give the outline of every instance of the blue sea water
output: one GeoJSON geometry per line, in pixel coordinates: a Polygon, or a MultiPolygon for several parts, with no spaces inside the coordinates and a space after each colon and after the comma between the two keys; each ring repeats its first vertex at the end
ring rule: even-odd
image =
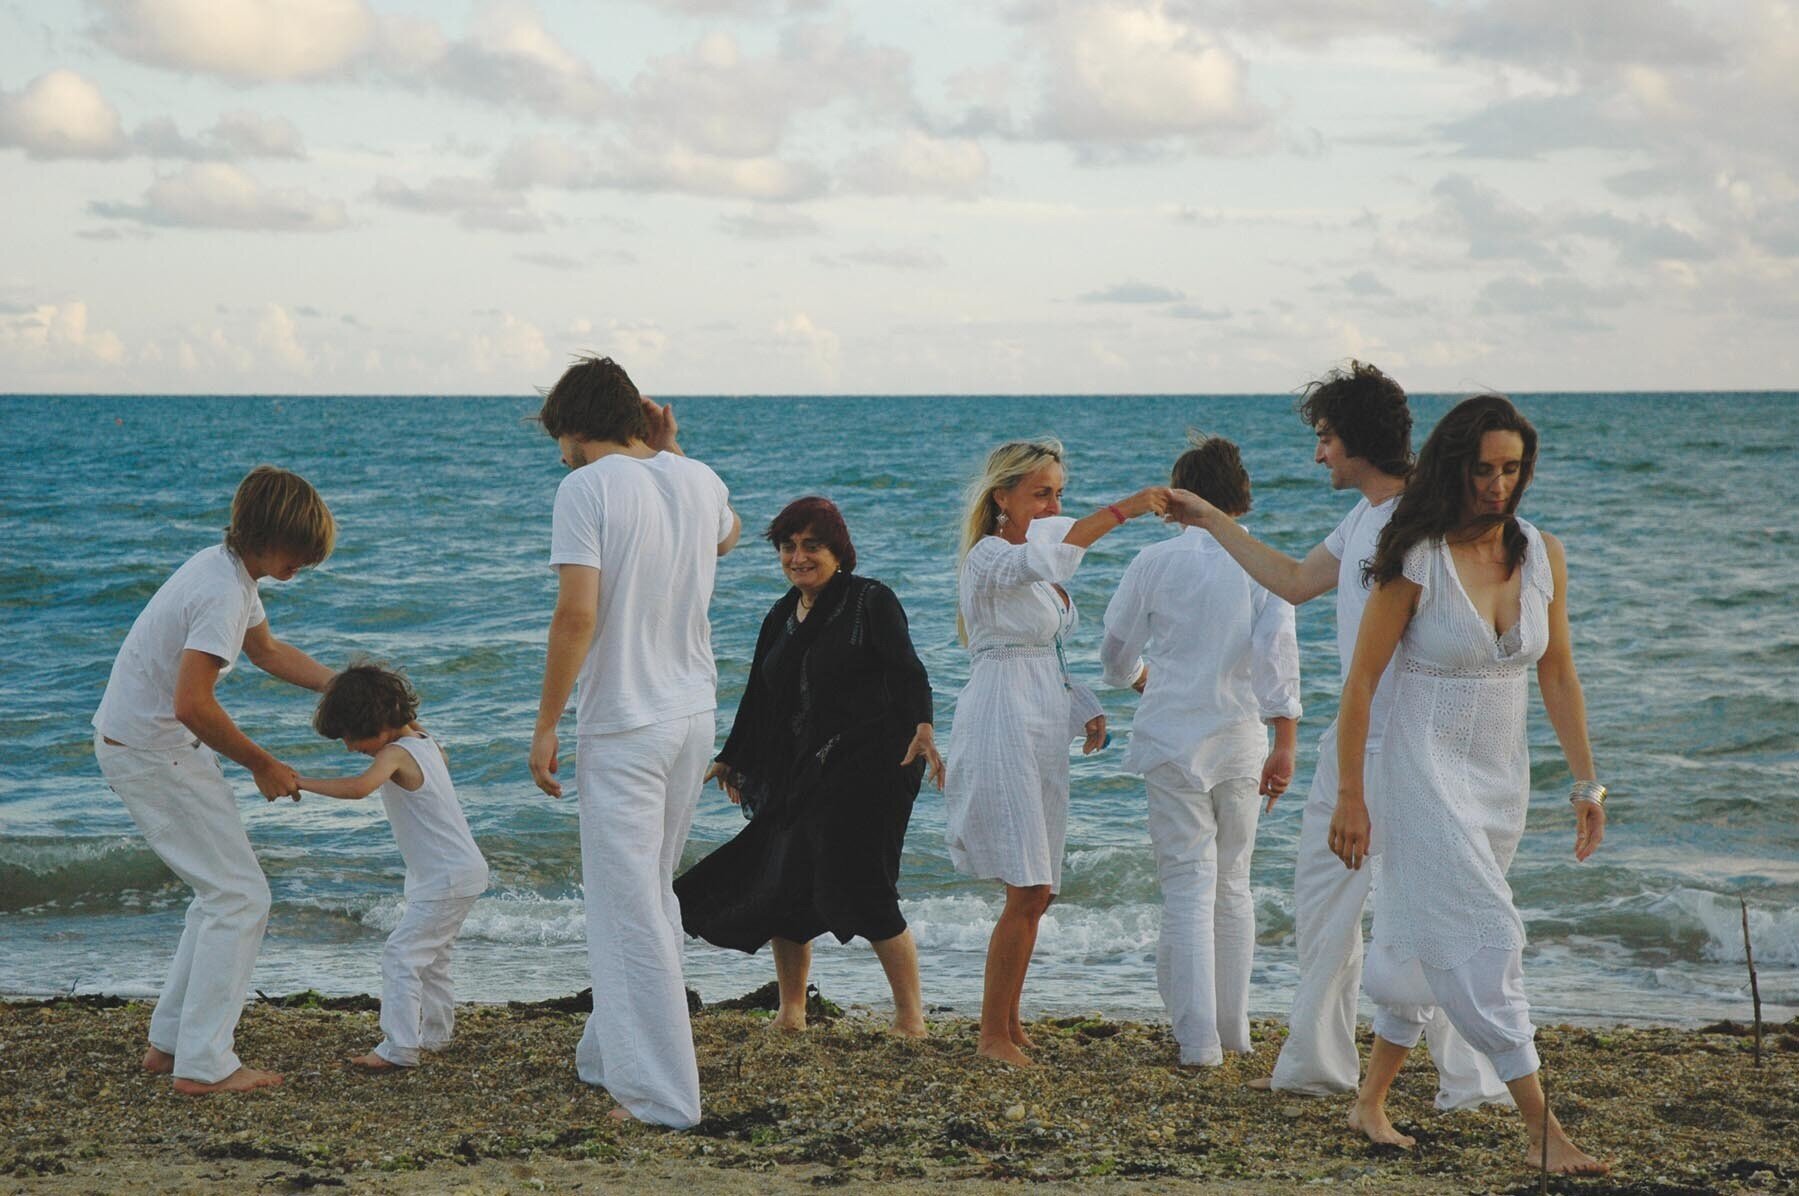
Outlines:
{"type": "MultiPolygon", "coordinates": [[[[539,795],[525,766],[554,582],[546,563],[551,499],[562,474],[553,444],[529,421],[536,399],[11,397],[0,403],[0,993],[155,992],[179,932],[186,893],[140,840],[92,761],[89,721],[119,644],[142,604],[186,556],[218,539],[237,478],[265,460],[301,471],[321,488],[340,520],[339,551],[321,567],[262,590],[275,632],[331,664],[364,652],[404,665],[424,697],[426,723],[450,745],[453,772],[495,880],[465,928],[456,963],[460,996],[483,1001],[566,993],[585,986],[575,805],[539,795]]],[[[1523,513],[1568,544],[1576,651],[1613,819],[1601,853],[1576,866],[1563,760],[1533,696],[1534,804],[1511,879],[1528,925],[1527,988],[1541,1018],[1695,1020],[1748,1012],[1739,898],[1745,899],[1770,1017],[1799,1008],[1799,528],[1799,394],[1543,395],[1518,400],[1542,431],[1543,456],[1523,513]]],[[[752,532],[793,496],[823,492],[844,507],[865,571],[900,594],[937,692],[941,739],[968,664],[955,639],[953,561],[959,490],[988,446],[1016,435],[1058,434],[1073,453],[1067,504],[1078,513],[1164,477],[1190,425],[1237,439],[1254,480],[1253,531],[1297,556],[1321,540],[1356,497],[1329,491],[1291,397],[1011,397],[678,399],[686,450],[716,467],[752,532]]],[[[1135,695],[1111,691],[1114,747],[1075,762],[1065,892],[1044,923],[1026,1007],[1154,1015],[1158,900],[1139,781],[1119,771],[1135,695]]],[[[243,772],[227,765],[276,902],[254,983],[261,990],[379,991],[379,945],[400,911],[401,862],[376,804],[261,802],[243,772]]],[[[1295,972],[1290,887],[1295,834],[1318,734],[1334,714],[1338,672],[1329,599],[1299,611],[1306,710],[1295,790],[1262,822],[1252,876],[1259,918],[1254,1008],[1284,1013],[1295,972]]],[[[941,800],[920,799],[904,859],[905,910],[919,939],[928,1002],[973,1013],[998,892],[954,875],[944,854],[941,800]]],[[[712,610],[723,734],[740,693],[760,616],[784,588],[771,550],[749,538],[722,563],[712,610]]],[[[349,771],[359,763],[309,731],[311,698],[245,665],[222,685],[221,699],[251,734],[304,770],[349,771]]],[[[1142,520],[1100,541],[1070,588],[1087,621],[1073,644],[1072,667],[1095,681],[1098,616],[1131,555],[1168,531],[1142,520]]],[[[883,1005],[886,985],[865,943],[818,947],[814,979],[837,1000],[883,1005]]],[[[689,943],[688,980],[709,1000],[738,994],[772,975],[769,961],[689,943]]],[[[742,825],[722,796],[708,790],[686,856],[691,863],[742,825]]],[[[1451,399],[1416,398],[1419,439],[1451,399]]]]}

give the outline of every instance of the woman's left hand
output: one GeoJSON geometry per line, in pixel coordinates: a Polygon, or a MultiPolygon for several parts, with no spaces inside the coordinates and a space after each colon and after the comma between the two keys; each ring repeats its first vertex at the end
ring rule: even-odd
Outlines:
{"type": "Polygon", "coordinates": [[[1598,849],[1604,837],[1606,818],[1603,806],[1587,801],[1573,802],[1577,815],[1577,827],[1575,845],[1576,861],[1585,861],[1598,849]]]}
{"type": "Polygon", "coordinates": [[[945,765],[934,743],[934,732],[932,724],[920,723],[900,764],[902,768],[909,766],[922,756],[927,763],[927,775],[937,789],[942,790],[945,782],[945,765]]]}
{"type": "Polygon", "coordinates": [[[1106,718],[1102,713],[1085,723],[1085,739],[1082,750],[1084,754],[1090,755],[1099,750],[1105,745],[1106,735],[1106,718]]]}

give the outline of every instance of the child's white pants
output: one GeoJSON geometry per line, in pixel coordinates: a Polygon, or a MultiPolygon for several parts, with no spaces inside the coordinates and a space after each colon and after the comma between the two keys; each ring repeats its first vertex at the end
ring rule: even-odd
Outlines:
{"type": "Polygon", "coordinates": [[[1457,968],[1433,968],[1376,943],[1370,949],[1366,974],[1367,991],[1377,1007],[1373,1031],[1391,1043],[1410,1048],[1430,1021],[1444,1017],[1487,1059],[1499,1079],[1510,1082],[1528,1076],[1540,1067],[1522,981],[1521,950],[1484,947],[1457,968]]]}
{"type": "Polygon", "coordinates": [[[440,1050],[452,1037],[455,1022],[454,997],[450,971],[452,953],[457,934],[478,897],[407,901],[400,921],[387,940],[382,955],[383,984],[379,1025],[386,1036],[373,1052],[394,1065],[409,1067],[417,1064],[420,1050],[440,1050]]]}
{"type": "Polygon", "coordinates": [[[1256,919],[1248,878],[1259,808],[1256,779],[1246,777],[1224,781],[1206,791],[1178,764],[1162,764],[1145,774],[1149,825],[1163,898],[1163,914],[1157,952],[1157,979],[1184,1064],[1218,1065],[1225,1051],[1250,1052],[1248,1001],[1256,919]]]}
{"type": "Polygon", "coordinates": [[[169,749],[138,749],[107,743],[96,734],[95,751],[104,778],[124,804],[154,852],[195,893],[186,913],[185,928],[149,1025],[149,1044],[174,1057],[174,1076],[210,1084],[227,1078],[241,1066],[232,1043],[270,911],[270,890],[245,833],[235,795],[211,749],[198,743],[169,749]]]}
{"type": "MultiPolygon", "coordinates": [[[[1352,871],[1329,848],[1329,827],[1338,802],[1337,729],[1335,722],[1320,737],[1316,767],[1303,811],[1295,862],[1294,901],[1299,974],[1286,1038],[1272,1074],[1273,1088],[1318,1095],[1356,1090],[1360,1073],[1355,1031],[1363,962],[1362,919],[1376,865],[1371,860],[1352,871]]],[[[1485,1057],[1468,1045],[1446,1018],[1437,1013],[1426,1020],[1422,1029],[1440,1077],[1435,1107],[1445,1110],[1489,1103],[1510,1103],[1510,1096],[1485,1057]]],[[[1374,756],[1370,755],[1364,773],[1372,776],[1374,756]]]]}
{"type": "Polygon", "coordinates": [[[712,711],[619,733],[579,737],[576,764],[588,956],[595,1004],[577,1049],[577,1071],[583,1082],[604,1086],[627,1112],[641,1121],[687,1129],[700,1119],[699,1080],[682,970],[683,928],[671,882],[688,834],[715,736],[712,711]]]}

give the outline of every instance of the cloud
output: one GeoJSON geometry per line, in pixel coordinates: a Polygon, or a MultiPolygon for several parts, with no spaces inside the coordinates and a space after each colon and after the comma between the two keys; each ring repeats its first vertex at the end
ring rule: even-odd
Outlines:
{"type": "Polygon", "coordinates": [[[255,331],[255,343],[265,351],[268,360],[284,371],[301,375],[313,373],[313,359],[299,343],[295,322],[284,308],[275,304],[267,304],[261,309],[255,331]]]}
{"type": "Polygon", "coordinates": [[[387,65],[401,79],[415,77],[453,92],[503,106],[521,104],[543,115],[591,121],[611,113],[619,100],[615,89],[598,76],[590,65],[567,49],[551,34],[529,4],[491,3],[479,10],[469,37],[454,41],[445,40],[434,28],[419,24],[390,26],[386,37],[387,65]]]}
{"type": "Polygon", "coordinates": [[[764,209],[753,209],[748,212],[725,214],[717,221],[721,230],[731,235],[748,239],[772,240],[815,235],[821,231],[819,223],[811,217],[798,212],[764,209]]]}
{"type": "Polygon", "coordinates": [[[803,311],[777,319],[771,330],[778,345],[799,357],[815,378],[828,384],[837,381],[841,342],[835,332],[819,326],[803,311]]]}
{"type": "Polygon", "coordinates": [[[1233,312],[1228,308],[1212,308],[1197,304],[1178,303],[1168,309],[1167,314],[1175,318],[1208,322],[1218,322],[1230,319],[1233,312]]]}
{"type": "Polygon", "coordinates": [[[1551,323],[1561,330],[1597,330],[1606,327],[1592,316],[1594,310],[1620,307],[1637,295],[1636,288],[1622,285],[1598,286],[1574,278],[1559,276],[1535,279],[1507,276],[1490,281],[1482,289],[1473,307],[1477,315],[1526,317],[1534,321],[1551,323]]]}
{"type": "Polygon", "coordinates": [[[1212,148],[1239,141],[1269,124],[1269,114],[1248,97],[1243,59],[1211,35],[1172,16],[1163,0],[1108,0],[1097,4],[1063,6],[1042,30],[1043,90],[1032,132],[1039,137],[1098,146],[1176,140],[1212,148]]]}
{"type": "Polygon", "coordinates": [[[162,227],[307,232],[331,231],[347,226],[347,214],[341,201],[320,199],[303,190],[269,188],[236,167],[221,163],[192,164],[175,175],[159,177],[146,191],[142,203],[132,204],[97,201],[90,203],[89,210],[103,217],[162,227]]]}
{"type": "Polygon", "coordinates": [[[868,249],[842,254],[841,261],[851,264],[910,270],[930,270],[941,269],[946,263],[942,255],[930,250],[901,248],[897,249],[868,249]]]}
{"type": "Polygon", "coordinates": [[[513,254],[516,260],[549,269],[564,271],[578,271],[588,269],[588,264],[581,258],[553,252],[521,252],[513,254]]]}
{"type": "Polygon", "coordinates": [[[16,93],[0,93],[0,145],[19,147],[34,159],[82,158],[105,159],[121,157],[130,151],[118,113],[94,84],[70,69],[56,69],[37,77],[16,93]]]}
{"type": "Polygon", "coordinates": [[[510,312],[494,313],[485,329],[468,338],[466,342],[468,367],[477,374],[490,375],[497,373],[520,374],[541,370],[549,363],[550,357],[543,332],[536,326],[510,312]]]}
{"type": "Polygon", "coordinates": [[[1637,0],[1621,5],[1609,0],[1488,0],[1449,11],[1438,28],[1441,33],[1440,47],[1447,55],[1513,63],[1541,73],[1560,72],[1580,73],[1596,65],[1658,65],[1683,67],[1715,64],[1723,60],[1724,46],[1717,37],[1700,27],[1691,10],[1671,0],[1637,0]]]}
{"type": "Polygon", "coordinates": [[[1446,176],[1431,189],[1436,209],[1427,222],[1437,234],[1465,243],[1467,256],[1475,260],[1518,260],[1549,268],[1560,266],[1560,252],[1549,244],[1554,231],[1539,215],[1510,201],[1491,186],[1464,174],[1446,176]]]}
{"type": "Polygon", "coordinates": [[[24,310],[0,310],[0,361],[11,362],[15,368],[53,371],[96,366],[119,366],[126,358],[124,344],[114,332],[90,328],[87,305],[78,299],[60,302],[36,304],[24,310]]]}
{"type": "Polygon", "coordinates": [[[988,157],[978,142],[965,138],[940,138],[915,130],[907,130],[896,143],[865,152],[847,161],[840,172],[844,188],[876,195],[937,195],[954,198],[972,198],[985,190],[989,174],[988,157]]]}
{"type": "Polygon", "coordinates": [[[1362,298],[1381,298],[1393,296],[1394,292],[1377,278],[1370,270],[1363,269],[1355,272],[1343,279],[1342,286],[1349,294],[1362,298]]]}
{"type": "Polygon", "coordinates": [[[672,191],[714,197],[741,198],[776,202],[798,200],[822,195],[828,182],[822,171],[810,164],[789,162],[770,157],[736,158],[704,154],[676,146],[649,148],[615,145],[594,153],[556,137],[542,135],[513,143],[496,161],[495,178],[500,185],[522,188],[544,186],[578,190],[602,188],[646,192],[672,191]]]}
{"type": "Polygon", "coordinates": [[[131,141],[134,148],[152,157],[186,159],[200,161],[229,161],[253,158],[304,159],[306,154],[299,131],[289,120],[277,117],[263,117],[253,113],[234,111],[224,115],[211,127],[194,138],[184,136],[171,118],[157,117],[146,121],[134,130],[131,141]]]}
{"type": "Polygon", "coordinates": [[[460,177],[440,177],[414,187],[390,176],[381,176],[370,196],[386,206],[413,212],[453,215],[461,227],[513,233],[540,232],[544,227],[544,219],[529,209],[524,193],[518,190],[498,186],[489,179],[460,177]]]}
{"type": "Polygon", "coordinates": [[[1078,295],[1076,302],[1114,304],[1147,304],[1177,302],[1186,298],[1182,291],[1137,281],[1128,281],[1078,295]]]}
{"type": "Polygon", "coordinates": [[[377,42],[378,20],[364,0],[93,0],[98,16],[90,32],[99,43],[133,61],[180,71],[214,75],[238,82],[292,81],[342,74],[377,42]]]}

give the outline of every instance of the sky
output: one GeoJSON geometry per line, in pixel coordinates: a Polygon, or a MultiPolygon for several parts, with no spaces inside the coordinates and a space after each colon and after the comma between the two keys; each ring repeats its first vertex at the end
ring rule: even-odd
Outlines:
{"type": "Polygon", "coordinates": [[[1375,361],[1415,392],[1787,389],[1799,375],[1799,3],[1776,0],[613,0],[593,3],[343,0],[0,1],[0,392],[522,394],[552,382],[575,352],[613,355],[648,394],[1263,393],[1289,391],[1350,356],[1375,361]]]}

